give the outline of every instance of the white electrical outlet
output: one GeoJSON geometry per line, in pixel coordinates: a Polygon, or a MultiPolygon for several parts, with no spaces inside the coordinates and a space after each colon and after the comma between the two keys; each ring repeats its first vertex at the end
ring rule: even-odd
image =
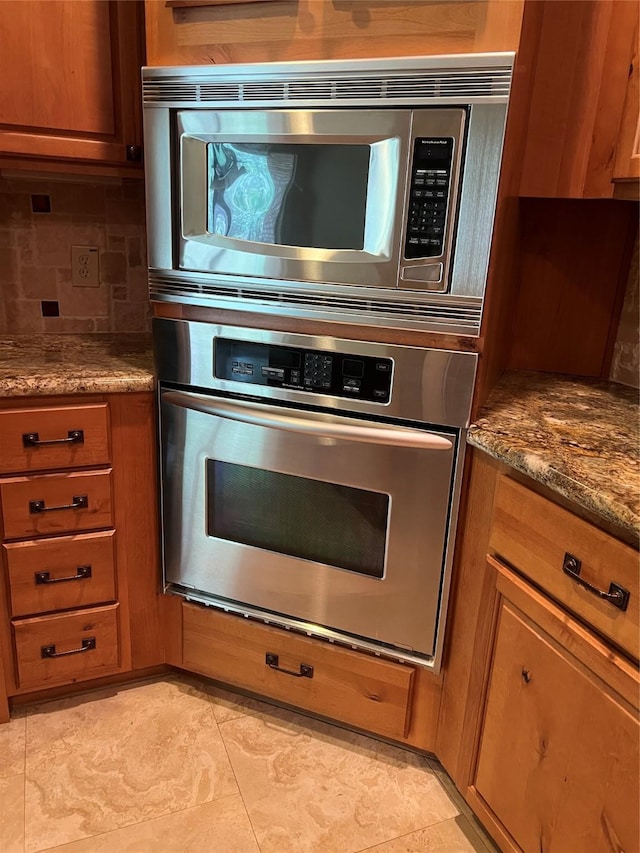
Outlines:
{"type": "Polygon", "coordinates": [[[100,285],[99,266],[99,251],[97,247],[71,246],[72,286],[97,287],[100,285]]]}

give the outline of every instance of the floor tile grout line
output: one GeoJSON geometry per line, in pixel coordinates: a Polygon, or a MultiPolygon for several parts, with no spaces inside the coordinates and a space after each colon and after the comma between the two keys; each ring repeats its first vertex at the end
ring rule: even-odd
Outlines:
{"type": "MultiPolygon", "coordinates": [[[[255,828],[241,789],[227,746],[221,727],[222,724],[217,723],[219,733],[235,780],[242,803],[244,809],[254,838],[259,851],[263,851],[257,837],[255,828]]],[[[226,722],[233,722],[231,720],[226,722]]]]}
{"type": "Polygon", "coordinates": [[[374,851],[383,845],[409,837],[414,834],[424,831],[449,822],[455,822],[460,817],[465,817],[460,814],[441,820],[437,820],[432,823],[426,825],[412,830],[394,837],[355,851],[351,853],[367,853],[370,851],[374,851]]]}
{"type": "Polygon", "coordinates": [[[30,853],[46,853],[46,851],[64,847],[82,841],[87,841],[107,836],[119,831],[128,829],[185,812],[194,809],[200,808],[211,803],[218,803],[239,796],[242,801],[242,798],[239,793],[234,793],[183,808],[176,811],[171,811],[128,824],[123,825],[104,832],[98,833],[69,841],[58,845],[54,845],[47,847],[40,848],[30,853]]]}

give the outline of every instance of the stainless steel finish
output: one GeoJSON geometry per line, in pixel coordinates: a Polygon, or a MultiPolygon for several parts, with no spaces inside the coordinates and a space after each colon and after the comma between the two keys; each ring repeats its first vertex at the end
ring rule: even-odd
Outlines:
{"type": "Polygon", "coordinates": [[[470,113],[462,190],[459,206],[459,219],[450,293],[454,295],[484,297],[491,244],[507,108],[505,103],[473,106],[470,113]]]}
{"type": "Polygon", "coordinates": [[[374,106],[389,102],[452,104],[480,103],[509,98],[514,53],[494,53],[372,59],[286,62],[282,63],[151,68],[143,68],[143,95],[145,106],[179,108],[188,102],[219,107],[250,106],[313,106],[336,102],[343,106],[374,106]]]}
{"type": "Polygon", "coordinates": [[[430,424],[466,428],[469,424],[473,388],[478,356],[471,353],[361,342],[330,337],[303,335],[154,317],[153,323],[154,356],[159,381],[211,390],[225,394],[250,394],[254,397],[325,408],[339,412],[353,412],[430,424]],[[394,367],[392,396],[388,404],[334,397],[289,389],[274,389],[253,384],[248,391],[246,384],[215,378],[213,368],[213,340],[217,337],[357,355],[372,355],[393,360],[394,367]]]}
{"type": "Polygon", "coordinates": [[[321,285],[306,285],[299,282],[272,282],[268,288],[260,280],[250,279],[244,284],[239,284],[233,276],[213,278],[205,274],[185,273],[151,270],[149,274],[150,296],[156,301],[224,308],[231,310],[249,310],[258,314],[326,320],[340,323],[400,329],[430,330],[447,334],[475,336],[479,335],[483,297],[455,296],[448,294],[422,293],[418,302],[414,292],[393,292],[375,289],[332,286],[330,292],[321,285]]]}
{"type": "MultiPolygon", "coordinates": [[[[170,584],[186,585],[232,602],[245,602],[264,611],[284,614],[337,631],[429,656],[434,655],[443,558],[449,520],[449,507],[455,451],[393,446],[288,432],[216,417],[184,406],[172,392],[161,392],[162,441],[166,453],[175,460],[173,466],[166,465],[163,478],[166,582],[170,584]],[[209,459],[389,494],[392,504],[387,535],[384,577],[380,579],[207,535],[205,460],[209,459]]],[[[275,503],[273,524],[280,523],[275,503]]],[[[338,425],[348,419],[334,416],[338,425]]],[[[284,410],[286,415],[304,416],[284,410]]]]}
{"type": "MultiPolygon", "coordinates": [[[[514,57],[512,53],[451,56],[143,69],[145,135],[148,140],[146,160],[150,288],[152,299],[229,309],[245,308],[262,313],[404,329],[417,328],[452,334],[479,335],[507,105],[514,57]],[[385,210],[371,195],[369,212],[375,208],[364,251],[291,250],[287,256],[267,245],[259,252],[237,251],[232,239],[203,235],[202,215],[188,214],[174,264],[173,249],[178,211],[171,206],[170,118],[173,110],[180,110],[186,161],[185,186],[192,199],[202,173],[203,129],[192,128],[189,114],[225,117],[226,110],[254,125],[259,116],[298,115],[291,127],[304,136],[306,117],[327,114],[327,134],[337,110],[363,128],[368,112],[381,117],[413,115],[411,135],[397,129],[399,162],[417,134],[420,115],[432,117],[443,106],[455,114],[460,106],[468,108],[464,172],[453,171],[459,192],[458,210],[450,210],[446,227],[450,239],[456,218],[455,256],[404,262],[401,256],[406,205],[397,185],[389,190],[397,203],[390,225],[385,210]],[[189,272],[199,265],[216,273],[189,272]]],[[[380,141],[379,173],[394,161],[392,149],[380,141]]],[[[382,126],[375,121],[366,130],[372,139],[382,126]]],[[[394,171],[391,178],[403,182],[407,174],[394,171]]]]}
{"type": "Polygon", "coordinates": [[[453,447],[452,441],[442,436],[401,427],[393,427],[372,423],[365,426],[351,420],[339,419],[334,415],[320,413],[291,411],[285,414],[281,408],[261,404],[257,405],[243,401],[229,402],[190,392],[166,391],[162,394],[164,403],[173,405],[238,422],[312,436],[386,446],[421,448],[427,450],[441,450],[450,451],[453,447]]]}
{"type": "MultiPolygon", "coordinates": [[[[157,371],[160,382],[163,461],[162,475],[165,589],[193,600],[357,648],[439,670],[464,453],[464,427],[468,422],[477,356],[472,354],[387,345],[155,318],[154,329],[157,371]],[[206,468],[207,458],[390,495],[384,576],[377,578],[207,535],[206,468]],[[214,338],[220,338],[392,359],[393,391],[388,405],[223,380],[214,377],[214,338]],[[441,427],[425,428],[426,423],[439,423],[441,427]]],[[[274,503],[274,524],[279,523],[274,503]]]]}

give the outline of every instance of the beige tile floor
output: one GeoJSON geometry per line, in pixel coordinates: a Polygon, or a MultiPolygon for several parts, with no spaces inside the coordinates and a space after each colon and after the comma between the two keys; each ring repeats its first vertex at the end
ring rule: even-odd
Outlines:
{"type": "Polygon", "coordinates": [[[46,849],[71,853],[182,853],[357,853],[364,850],[379,853],[471,853],[491,849],[441,785],[442,772],[426,758],[310,718],[221,690],[211,683],[175,676],[101,690],[18,709],[9,723],[0,727],[0,853],[35,853],[46,849]]]}

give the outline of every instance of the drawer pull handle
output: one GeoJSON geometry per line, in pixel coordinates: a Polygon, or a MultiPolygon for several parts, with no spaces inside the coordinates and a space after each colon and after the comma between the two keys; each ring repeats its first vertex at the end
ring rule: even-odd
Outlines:
{"type": "Polygon", "coordinates": [[[37,514],[45,512],[64,510],[70,510],[84,508],[88,507],[88,495],[81,495],[79,496],[73,496],[71,504],[47,507],[44,500],[33,500],[29,502],[29,510],[30,514],[37,514]]]}
{"type": "Polygon", "coordinates": [[[63,444],[84,443],[84,435],[83,430],[69,430],[67,438],[54,439],[50,440],[40,440],[38,432],[22,434],[23,447],[28,448],[36,447],[59,444],[63,444]]]}
{"type": "Polygon", "coordinates": [[[626,611],[630,595],[629,591],[615,582],[611,582],[609,588],[608,592],[600,589],[586,581],[580,576],[581,566],[581,560],[569,553],[565,553],[563,564],[563,571],[580,585],[598,597],[610,603],[621,610],[626,611]]]}
{"type": "Polygon", "coordinates": [[[89,637],[82,640],[81,648],[78,648],[63,652],[56,652],[56,648],[55,644],[41,647],[41,658],[45,659],[54,658],[76,654],[91,650],[96,648],[96,637],[89,637]]]}
{"type": "Polygon", "coordinates": [[[36,572],[34,576],[36,585],[47,584],[53,584],[63,582],[79,580],[91,578],[92,574],[92,569],[90,565],[86,565],[77,567],[75,575],[56,578],[50,578],[50,572],[46,571],[36,572]]]}
{"type": "Polygon", "coordinates": [[[314,669],[313,666],[305,664],[300,664],[299,671],[290,670],[279,666],[279,656],[276,654],[266,652],[265,662],[270,668],[295,677],[300,677],[313,678],[314,669]]]}

